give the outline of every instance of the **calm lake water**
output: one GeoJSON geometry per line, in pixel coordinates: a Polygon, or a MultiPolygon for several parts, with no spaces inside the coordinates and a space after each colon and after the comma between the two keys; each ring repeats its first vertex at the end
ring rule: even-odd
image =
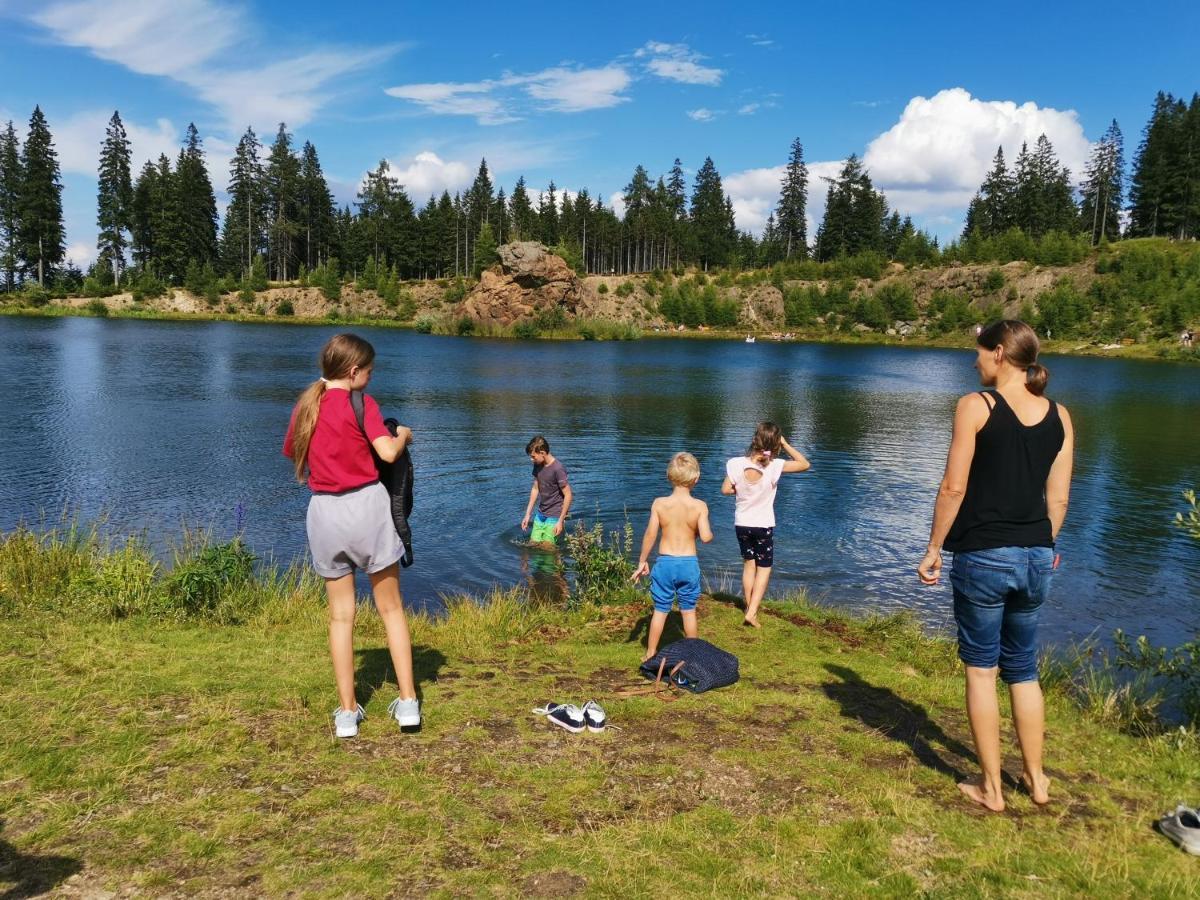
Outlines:
{"type": "MultiPolygon", "coordinates": [[[[704,470],[697,494],[709,502],[717,538],[700,552],[710,585],[737,584],[740,570],[730,500],[718,493],[725,459],[742,451],[757,420],[771,417],[813,462],[811,473],[784,477],[777,503],[777,551],[772,593],[804,585],[821,602],[863,610],[911,609],[932,626],[949,624],[950,587],[922,587],[913,573],[927,539],[933,498],[943,468],[955,398],[977,386],[972,352],[814,345],[666,340],[614,343],[482,341],[361,328],[379,352],[370,390],[385,411],[414,428],[417,489],[413,523],[417,564],[402,575],[406,598],[413,606],[437,608],[442,594],[547,579],[544,555],[521,548],[518,525],[530,487],[527,438],[542,431],[571,474],[577,517],[616,526],[630,518],[640,536],[651,499],[668,488],[663,471],[673,451],[695,452],[704,470]]],[[[296,394],[317,375],[316,355],[333,328],[0,317],[0,530],[71,510],[86,519],[104,515],[113,533],[142,531],[159,547],[178,535],[183,524],[210,526],[219,537],[234,533],[242,509],[246,541],[263,557],[284,563],[304,553],[305,488],[296,484],[279,447],[296,394]]],[[[1200,369],[1143,362],[1050,357],[1052,395],[1070,408],[1079,434],[1072,505],[1058,545],[1063,561],[1044,620],[1046,641],[1108,635],[1117,627],[1176,644],[1200,627],[1200,548],[1172,524],[1183,488],[1200,485],[1200,369]]]]}

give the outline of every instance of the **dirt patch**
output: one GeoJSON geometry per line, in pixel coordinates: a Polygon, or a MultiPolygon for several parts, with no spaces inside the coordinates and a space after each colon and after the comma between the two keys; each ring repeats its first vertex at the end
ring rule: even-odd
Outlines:
{"type": "Polygon", "coordinates": [[[521,894],[530,897],[566,897],[577,896],[585,891],[587,886],[587,880],[580,875],[560,870],[549,872],[537,873],[524,879],[521,886],[521,894]]]}

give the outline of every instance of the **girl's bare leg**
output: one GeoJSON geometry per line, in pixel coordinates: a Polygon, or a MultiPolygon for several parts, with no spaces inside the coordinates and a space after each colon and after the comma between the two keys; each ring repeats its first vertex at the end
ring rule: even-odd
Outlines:
{"type": "Polygon", "coordinates": [[[357,708],[354,686],[353,630],[356,611],[356,600],[354,590],[354,577],[352,573],[341,577],[325,580],[329,609],[329,643],[340,707],[344,710],[353,710],[357,708]]]}
{"type": "Polygon", "coordinates": [[[376,607],[383,621],[387,635],[389,649],[395,671],[401,699],[415,699],[416,695],[413,669],[411,639],[401,599],[398,563],[370,576],[376,607]]]}
{"type": "Polygon", "coordinates": [[[755,560],[751,559],[743,561],[742,585],[745,608],[744,621],[748,624],[758,627],[757,618],[757,605],[754,601],[754,596],[757,572],[757,565],[755,560]]]}
{"type": "Polygon", "coordinates": [[[765,595],[772,571],[771,567],[757,566],[753,587],[753,596],[751,601],[747,618],[757,625],[758,610],[765,595]]]}

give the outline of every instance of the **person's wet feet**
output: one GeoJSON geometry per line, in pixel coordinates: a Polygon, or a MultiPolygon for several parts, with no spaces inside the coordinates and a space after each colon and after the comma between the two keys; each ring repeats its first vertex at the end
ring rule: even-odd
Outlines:
{"type": "Polygon", "coordinates": [[[993,794],[986,791],[980,782],[963,782],[958,784],[960,791],[969,799],[993,812],[1003,812],[1006,807],[1003,798],[999,793],[993,794]]]}
{"type": "Polygon", "coordinates": [[[1043,773],[1036,778],[1026,772],[1022,774],[1021,779],[1022,783],[1035,804],[1041,806],[1048,804],[1050,799],[1049,794],[1050,778],[1043,773]]]}

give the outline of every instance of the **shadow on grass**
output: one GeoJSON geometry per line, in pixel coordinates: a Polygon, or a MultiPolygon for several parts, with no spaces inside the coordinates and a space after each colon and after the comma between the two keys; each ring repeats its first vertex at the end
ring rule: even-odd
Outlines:
{"type": "MultiPolygon", "coordinates": [[[[0,900],[10,900],[37,896],[48,892],[83,868],[79,859],[63,856],[39,856],[23,854],[0,837],[0,900]]],[[[0,831],[4,823],[0,819],[0,831]]]]}
{"type": "Polygon", "coordinates": [[[967,777],[966,773],[942,757],[935,746],[964,760],[974,760],[972,749],[948,734],[930,718],[924,707],[900,696],[890,689],[873,685],[849,668],[827,663],[824,668],[842,681],[824,683],[821,688],[829,698],[838,703],[843,717],[856,719],[865,726],[907,746],[922,765],[960,781],[967,777]]]}
{"type": "MultiPolygon", "coordinates": [[[[660,648],[685,637],[681,613],[677,610],[672,610],[667,617],[660,643],[660,648]]],[[[653,611],[653,609],[637,620],[630,632],[625,642],[638,642],[644,647],[648,636],[649,626],[653,611]]]]}
{"type": "MultiPolygon", "coordinates": [[[[395,685],[396,679],[389,651],[386,646],[356,650],[356,672],[355,677],[356,691],[359,701],[364,707],[368,705],[376,691],[389,682],[395,685]]],[[[423,701],[422,684],[429,682],[436,682],[440,671],[446,662],[446,656],[440,651],[429,647],[413,646],[413,664],[417,698],[423,701]]]]}

